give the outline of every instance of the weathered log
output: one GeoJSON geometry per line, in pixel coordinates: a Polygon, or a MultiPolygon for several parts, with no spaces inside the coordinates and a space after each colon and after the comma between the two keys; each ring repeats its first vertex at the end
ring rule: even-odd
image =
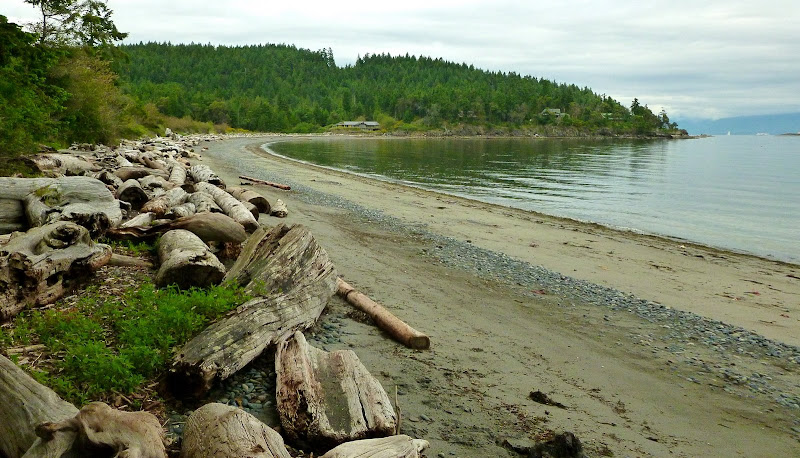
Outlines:
{"type": "Polygon", "coordinates": [[[252,415],[240,409],[219,403],[211,403],[203,406],[193,412],[189,417],[184,428],[181,454],[182,458],[232,458],[247,457],[270,458],[291,458],[286,449],[282,438],[279,434],[252,415]]]}
{"type": "Polygon", "coordinates": [[[6,244],[0,248],[0,321],[6,320],[14,316],[27,306],[49,304],[59,298],[74,284],[90,273],[107,263],[111,256],[110,246],[94,243],[86,229],[71,222],[58,222],[30,230],[26,233],[13,238],[6,244]]]}
{"type": "Polygon", "coordinates": [[[225,214],[229,216],[239,223],[249,232],[255,231],[259,226],[258,222],[242,203],[224,190],[208,183],[201,182],[196,185],[196,190],[207,193],[213,197],[216,203],[223,210],[225,214]]]}
{"type": "Polygon", "coordinates": [[[277,199],[274,205],[271,210],[271,215],[276,217],[283,218],[288,216],[288,210],[285,204],[281,199],[277,199]]]}
{"type": "Polygon", "coordinates": [[[429,447],[429,441],[418,439],[414,439],[406,435],[398,435],[382,438],[366,439],[344,443],[338,446],[324,454],[319,458],[419,458],[423,456],[422,452],[429,447]]]}
{"type": "Polygon", "coordinates": [[[310,327],[318,318],[335,289],[336,272],[326,253],[304,226],[298,225],[290,227],[280,225],[269,231],[260,228],[248,240],[239,257],[225,280],[243,285],[246,292],[259,296],[240,306],[227,317],[211,325],[183,347],[174,360],[171,372],[173,385],[179,390],[176,394],[185,396],[201,394],[209,390],[216,379],[223,380],[243,367],[270,345],[298,330],[310,327]]]}
{"type": "Polygon", "coordinates": [[[156,285],[161,286],[175,284],[183,290],[193,286],[198,287],[205,287],[220,283],[225,274],[225,267],[210,250],[208,246],[196,235],[186,230],[176,229],[165,233],[160,239],[158,247],[158,253],[161,264],[155,278],[156,285]]]}
{"type": "Polygon", "coordinates": [[[288,185],[271,182],[259,179],[246,176],[239,176],[239,178],[246,180],[251,181],[255,183],[266,185],[280,189],[285,190],[289,190],[292,188],[288,185]]]}
{"type": "Polygon", "coordinates": [[[246,201],[240,201],[256,220],[258,220],[260,214],[258,208],[253,203],[246,201]]]}
{"type": "Polygon", "coordinates": [[[28,200],[26,214],[36,222],[73,221],[89,229],[93,236],[102,235],[108,228],[117,226],[122,220],[120,204],[102,182],[94,178],[78,176],[80,177],[42,178],[0,178],[0,199],[28,200]]]}
{"type": "Polygon", "coordinates": [[[47,172],[53,172],[63,175],[81,175],[85,172],[95,172],[100,170],[100,167],[95,164],[85,156],[79,155],[56,153],[34,155],[30,159],[40,171],[47,172]]]}
{"type": "Polygon", "coordinates": [[[188,195],[181,187],[174,187],[166,192],[165,194],[147,202],[141,207],[141,212],[152,212],[157,217],[161,217],[165,215],[168,210],[185,202],[188,195]]]}
{"type": "Polygon", "coordinates": [[[169,219],[174,219],[186,217],[196,214],[196,209],[195,205],[189,202],[186,202],[179,205],[173,207],[168,210],[164,216],[169,219]]]}
{"type": "Polygon", "coordinates": [[[155,175],[149,175],[139,179],[140,184],[143,189],[150,191],[160,188],[165,190],[169,190],[175,188],[176,186],[174,183],[167,181],[164,177],[155,175]]]}
{"type": "Polygon", "coordinates": [[[114,172],[114,174],[124,181],[131,179],[140,179],[150,175],[159,176],[166,179],[169,176],[166,172],[145,167],[139,166],[129,166],[125,167],[121,167],[114,172]]]}
{"type": "Polygon", "coordinates": [[[21,200],[13,199],[0,198],[0,234],[5,234],[17,231],[23,231],[27,229],[28,225],[23,205],[21,200]]]}
{"type": "Polygon", "coordinates": [[[169,181],[176,184],[178,186],[182,186],[186,183],[187,174],[186,170],[182,164],[174,160],[172,160],[167,163],[171,168],[170,170],[169,181]]]}
{"type": "Polygon", "coordinates": [[[92,175],[93,177],[103,182],[104,184],[112,186],[115,190],[122,186],[123,181],[112,172],[107,170],[104,170],[92,175]]]}
{"type": "MultiPolygon", "coordinates": [[[[125,412],[114,409],[102,402],[93,402],[86,405],[72,418],[54,422],[44,422],[36,427],[36,433],[44,444],[64,433],[74,433],[77,437],[71,447],[62,451],[86,457],[91,450],[108,449],[117,457],[144,458],[166,458],[163,431],[157,418],[148,412],[125,412]]],[[[30,449],[26,456],[32,455],[30,449]]]]}
{"type": "MultiPolygon", "coordinates": [[[[20,458],[36,443],[43,442],[35,435],[35,429],[38,424],[48,421],[59,421],[73,417],[78,413],[78,409],[71,404],[61,399],[55,392],[40,384],[9,360],[0,354],[0,406],[2,406],[2,421],[0,421],[0,455],[9,458],[20,458]]],[[[56,435],[50,445],[61,443],[69,447],[75,439],[76,435],[70,432],[64,432],[56,435]]]]}
{"type": "Polygon", "coordinates": [[[144,227],[149,228],[154,220],[156,216],[152,213],[147,212],[145,213],[141,213],[120,225],[119,228],[140,227],[144,227]]]}
{"type": "Polygon", "coordinates": [[[117,197],[119,200],[127,202],[131,204],[132,208],[137,209],[141,208],[142,205],[149,200],[149,197],[138,181],[134,179],[128,179],[117,189],[117,197]]]}
{"type": "Polygon", "coordinates": [[[188,169],[187,174],[195,183],[205,182],[215,186],[225,187],[224,182],[215,174],[211,168],[203,164],[197,164],[192,166],[188,169]]]}
{"type": "Polygon", "coordinates": [[[177,229],[185,229],[195,234],[205,242],[213,241],[227,243],[241,243],[247,239],[247,234],[243,227],[228,216],[221,213],[213,213],[205,212],[169,221],[160,222],[152,220],[152,214],[142,214],[150,217],[149,222],[140,215],[120,227],[111,230],[106,235],[111,238],[122,240],[153,238],[167,231],[177,229]],[[138,218],[142,218],[142,224],[133,224],[138,218]]]}
{"type": "Polygon", "coordinates": [[[248,202],[256,206],[259,212],[269,215],[271,210],[270,204],[265,197],[251,190],[240,187],[230,187],[225,189],[235,198],[243,202],[248,202]]]}
{"type": "Polygon", "coordinates": [[[223,213],[223,211],[216,203],[214,199],[210,194],[203,192],[195,192],[188,195],[187,201],[195,205],[197,213],[208,212],[214,212],[223,213]]]}
{"type": "Polygon", "coordinates": [[[343,298],[348,302],[371,317],[378,327],[388,332],[394,339],[410,348],[424,350],[430,348],[430,340],[428,336],[416,330],[398,318],[378,303],[374,302],[367,296],[361,293],[340,278],[337,278],[337,294],[343,298]]]}
{"type": "Polygon", "coordinates": [[[394,434],[397,420],[389,398],[381,385],[366,369],[352,350],[339,350],[330,353],[316,348],[308,344],[302,333],[296,331],[293,336],[278,344],[275,360],[277,379],[277,408],[283,429],[292,440],[317,447],[328,446],[359,439],[388,436],[394,434]]]}
{"type": "Polygon", "coordinates": [[[109,260],[108,265],[112,266],[131,267],[139,267],[151,269],[155,266],[151,262],[135,257],[128,256],[115,253],[113,253],[109,260]]]}
{"type": "Polygon", "coordinates": [[[162,164],[159,160],[155,159],[155,156],[151,154],[144,154],[140,156],[140,162],[152,169],[167,171],[168,167],[164,164],[162,164]]]}

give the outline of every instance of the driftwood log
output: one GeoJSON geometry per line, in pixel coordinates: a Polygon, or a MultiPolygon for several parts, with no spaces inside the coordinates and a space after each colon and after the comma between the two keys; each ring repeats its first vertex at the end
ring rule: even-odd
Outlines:
{"type": "Polygon", "coordinates": [[[338,446],[324,454],[319,458],[414,458],[419,458],[423,456],[422,452],[429,447],[429,441],[418,439],[414,439],[406,435],[399,435],[382,438],[370,439],[366,439],[344,443],[338,446]]]}
{"type": "Polygon", "coordinates": [[[168,163],[170,167],[170,174],[168,180],[178,186],[182,186],[186,183],[187,173],[186,168],[179,162],[171,159],[168,163]]]}
{"type": "Polygon", "coordinates": [[[195,205],[197,213],[208,212],[214,212],[223,213],[222,209],[217,205],[214,199],[210,194],[203,192],[194,192],[189,195],[186,201],[195,205]]]}
{"type": "Polygon", "coordinates": [[[124,181],[131,179],[140,179],[150,175],[159,176],[166,179],[169,175],[165,171],[151,169],[147,167],[139,166],[127,166],[125,167],[121,167],[114,172],[114,174],[124,181]]]}
{"type": "Polygon", "coordinates": [[[117,199],[130,203],[134,209],[139,209],[143,204],[149,200],[149,197],[138,181],[134,179],[127,179],[117,190],[117,199]]]}
{"type": "Polygon", "coordinates": [[[206,243],[214,241],[225,243],[241,243],[247,239],[247,234],[243,227],[228,216],[221,213],[214,213],[204,212],[162,223],[154,222],[153,213],[145,213],[141,214],[119,227],[111,230],[107,233],[108,237],[121,240],[142,239],[148,240],[168,231],[178,229],[184,229],[193,233],[206,243]]]}
{"type": "Polygon", "coordinates": [[[182,204],[185,202],[188,195],[181,187],[175,187],[170,189],[164,194],[145,203],[141,208],[141,212],[152,212],[157,217],[162,217],[172,208],[182,204]]]}
{"type": "Polygon", "coordinates": [[[225,274],[225,267],[210,250],[208,246],[197,236],[191,232],[183,229],[176,229],[165,233],[160,239],[158,247],[158,254],[161,264],[155,278],[156,285],[161,286],[176,284],[183,290],[193,286],[204,287],[220,283],[225,274]]]}
{"type": "Polygon", "coordinates": [[[270,231],[261,228],[251,235],[224,281],[244,285],[245,291],[257,297],[241,305],[227,317],[211,325],[183,347],[173,361],[171,380],[176,394],[184,396],[199,395],[210,389],[215,380],[224,380],[255,358],[266,348],[298,330],[308,328],[316,321],[335,290],[336,272],[325,251],[315,240],[308,229],[300,225],[289,227],[280,224],[270,231]]]}
{"type": "Polygon", "coordinates": [[[334,445],[349,441],[367,438],[394,435],[397,419],[389,398],[380,384],[367,370],[352,350],[341,350],[328,353],[309,345],[301,332],[296,332],[292,337],[278,344],[275,360],[277,379],[277,407],[283,429],[291,439],[314,447],[334,445]]]}
{"type": "Polygon", "coordinates": [[[187,172],[188,176],[196,183],[206,182],[211,184],[211,185],[224,187],[225,185],[223,181],[215,174],[211,168],[203,164],[197,164],[190,167],[187,172]]]}
{"type": "Polygon", "coordinates": [[[27,306],[48,304],[53,302],[64,294],[73,284],[108,262],[112,254],[109,246],[94,243],[86,229],[71,222],[58,222],[30,230],[12,239],[0,249],[0,321],[8,320],[27,306]]]}
{"type": "Polygon", "coordinates": [[[23,205],[21,200],[14,199],[0,198],[0,234],[5,234],[17,231],[23,231],[27,229],[28,225],[23,205]]]}
{"type": "Polygon", "coordinates": [[[430,348],[430,340],[428,336],[416,330],[398,318],[378,303],[374,302],[367,296],[361,293],[340,278],[337,278],[337,294],[343,298],[353,306],[369,315],[376,324],[379,327],[387,332],[396,340],[411,348],[423,350],[430,348]]]}
{"type": "Polygon", "coordinates": [[[235,198],[243,202],[248,202],[254,205],[258,210],[261,213],[269,215],[271,211],[271,208],[269,203],[265,197],[251,190],[240,187],[230,187],[225,189],[235,198]]]}
{"type": "Polygon", "coordinates": [[[250,414],[237,408],[218,403],[210,403],[194,411],[187,420],[183,434],[181,457],[186,458],[234,458],[247,457],[270,458],[291,458],[286,449],[282,438],[279,434],[250,414]]]}
{"type": "Polygon", "coordinates": [[[288,216],[288,210],[285,204],[281,199],[277,199],[273,207],[272,207],[270,215],[275,217],[284,218],[288,216]]]}
{"type": "Polygon", "coordinates": [[[172,207],[166,212],[164,216],[169,219],[175,219],[187,217],[194,215],[196,212],[196,207],[193,203],[187,202],[182,203],[182,204],[172,207]]]}
{"type": "MultiPolygon", "coordinates": [[[[123,223],[116,229],[134,227],[140,227],[149,228],[151,224],[155,219],[155,214],[146,212],[145,213],[141,213],[123,223]]],[[[109,234],[109,235],[114,232],[113,228],[109,234]]]]}
{"type": "Polygon", "coordinates": [[[239,178],[256,183],[266,185],[280,189],[285,190],[290,190],[291,188],[290,186],[283,184],[277,183],[246,176],[239,176],[239,178]]]}
{"type": "Polygon", "coordinates": [[[80,175],[86,172],[95,172],[100,170],[100,167],[95,164],[85,156],[59,153],[33,155],[30,159],[41,172],[51,172],[62,175],[80,175]]]}
{"type": "MultiPolygon", "coordinates": [[[[2,406],[2,421],[0,421],[0,455],[9,458],[21,457],[37,443],[36,449],[42,452],[45,444],[35,435],[35,429],[38,424],[49,421],[60,421],[74,417],[79,411],[73,405],[61,399],[55,392],[40,384],[9,360],[0,354],[0,406],[2,406]]],[[[77,434],[70,432],[63,432],[56,435],[49,445],[58,449],[72,444],[77,434]]]]}
{"type": "Polygon", "coordinates": [[[91,177],[77,176],[73,177],[49,178],[0,178],[0,199],[18,200],[22,202],[30,224],[39,225],[57,221],[72,221],[89,229],[93,236],[101,235],[110,228],[118,225],[122,220],[122,213],[119,203],[103,182],[91,177]]]}
{"type": "Polygon", "coordinates": [[[199,183],[195,186],[197,191],[205,192],[213,197],[216,203],[223,211],[227,215],[243,226],[250,234],[260,226],[252,214],[244,205],[244,204],[232,196],[226,191],[208,183],[199,183]]]}

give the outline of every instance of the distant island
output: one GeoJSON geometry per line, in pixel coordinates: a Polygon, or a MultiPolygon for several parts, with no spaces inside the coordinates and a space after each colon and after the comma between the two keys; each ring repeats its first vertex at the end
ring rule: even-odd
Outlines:
{"type": "Polygon", "coordinates": [[[800,113],[787,113],[785,114],[778,114],[747,116],[731,117],[714,120],[701,120],[683,119],[679,120],[680,126],[693,135],[707,134],[714,135],[725,135],[729,132],[733,135],[755,135],[759,133],[766,133],[772,135],[778,135],[788,132],[800,132],[800,113]]]}

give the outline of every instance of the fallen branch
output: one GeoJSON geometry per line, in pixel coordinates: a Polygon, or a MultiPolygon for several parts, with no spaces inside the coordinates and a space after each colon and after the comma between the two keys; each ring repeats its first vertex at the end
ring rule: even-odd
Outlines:
{"type": "Polygon", "coordinates": [[[413,349],[425,350],[430,348],[430,340],[428,336],[416,330],[398,318],[382,306],[356,290],[349,284],[338,278],[337,281],[337,294],[339,295],[352,305],[369,315],[380,328],[386,331],[399,342],[413,349]]]}
{"type": "Polygon", "coordinates": [[[291,187],[288,185],[277,183],[267,181],[259,179],[246,176],[239,176],[239,178],[250,181],[256,183],[266,185],[280,189],[285,190],[291,190],[291,187]]]}

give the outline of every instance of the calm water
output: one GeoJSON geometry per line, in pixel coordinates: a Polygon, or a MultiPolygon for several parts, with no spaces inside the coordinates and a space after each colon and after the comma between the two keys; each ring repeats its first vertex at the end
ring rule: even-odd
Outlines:
{"type": "Polygon", "coordinates": [[[324,138],[276,143],[269,147],[281,155],[322,165],[416,185],[474,199],[621,228],[681,238],[709,245],[757,254],[792,262],[800,262],[800,137],[758,136],[723,136],[703,139],[671,141],[604,140],[474,139],[368,139],[324,138]]]}

